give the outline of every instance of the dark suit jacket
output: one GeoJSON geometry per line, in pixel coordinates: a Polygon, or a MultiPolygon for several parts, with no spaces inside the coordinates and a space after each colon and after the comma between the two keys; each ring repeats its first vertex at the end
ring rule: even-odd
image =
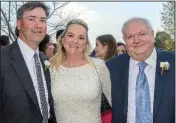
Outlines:
{"type": "MultiPolygon", "coordinates": [[[[175,121],[175,54],[171,53],[165,51],[157,50],[157,61],[156,72],[154,97],[153,118],[153,123],[174,123],[175,121]],[[164,72],[161,76],[161,73],[160,62],[166,62],[165,61],[169,62],[170,66],[169,70],[164,72]]],[[[111,59],[113,60],[108,60],[106,64],[110,72],[112,84],[112,109],[113,113],[112,118],[112,123],[126,123],[127,121],[127,106],[129,102],[128,101],[128,87],[129,67],[129,62],[130,58],[128,54],[124,54],[111,59]]]]}
{"type": "MultiPolygon", "coordinates": [[[[0,88],[0,123],[42,123],[43,119],[40,110],[32,80],[29,72],[17,42],[16,40],[15,42],[8,46],[1,49],[1,67],[0,88]]],[[[45,71],[44,72],[45,78],[47,83],[48,93],[50,108],[50,112],[51,116],[49,120],[49,123],[56,123],[55,115],[54,114],[54,110],[53,99],[51,93],[50,79],[50,75],[49,70],[45,71]]],[[[45,57],[45,56],[40,52],[40,58],[43,68],[44,66],[43,62],[45,57]]]]}

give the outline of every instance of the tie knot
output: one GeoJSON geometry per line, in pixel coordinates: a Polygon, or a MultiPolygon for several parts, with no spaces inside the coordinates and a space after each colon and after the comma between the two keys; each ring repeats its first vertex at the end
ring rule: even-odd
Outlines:
{"type": "Polygon", "coordinates": [[[138,64],[139,68],[139,71],[142,72],[143,72],[148,64],[145,62],[139,62],[138,64]]]}
{"type": "Polygon", "coordinates": [[[35,51],[34,58],[34,59],[38,59],[38,55],[35,51]]]}

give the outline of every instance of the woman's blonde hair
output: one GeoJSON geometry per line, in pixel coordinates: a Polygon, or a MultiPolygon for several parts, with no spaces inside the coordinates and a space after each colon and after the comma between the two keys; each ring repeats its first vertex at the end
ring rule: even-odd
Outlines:
{"type": "Polygon", "coordinates": [[[61,64],[66,60],[66,52],[62,44],[62,40],[65,35],[67,31],[69,26],[73,24],[77,24],[83,26],[86,30],[87,31],[86,36],[86,47],[84,51],[84,56],[83,54],[84,60],[85,60],[89,62],[90,62],[90,56],[89,58],[90,50],[90,43],[88,37],[88,27],[87,25],[83,20],[79,19],[74,19],[70,21],[69,21],[66,26],[66,28],[61,36],[60,41],[58,41],[58,46],[56,54],[50,59],[51,64],[51,68],[53,68],[58,69],[61,64]]]}

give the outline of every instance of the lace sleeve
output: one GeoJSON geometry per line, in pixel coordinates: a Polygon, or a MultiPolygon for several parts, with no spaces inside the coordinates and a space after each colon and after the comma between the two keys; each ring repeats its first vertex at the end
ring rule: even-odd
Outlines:
{"type": "Polygon", "coordinates": [[[111,85],[110,74],[108,68],[106,66],[104,61],[103,60],[99,60],[99,63],[95,65],[97,71],[100,79],[101,84],[101,88],[108,101],[110,105],[111,106],[112,106],[111,97],[111,85]]]}

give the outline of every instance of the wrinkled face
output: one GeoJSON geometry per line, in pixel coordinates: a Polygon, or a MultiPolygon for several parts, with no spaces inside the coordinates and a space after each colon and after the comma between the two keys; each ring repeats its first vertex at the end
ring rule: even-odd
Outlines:
{"type": "Polygon", "coordinates": [[[125,31],[125,35],[124,40],[125,40],[128,53],[132,58],[138,61],[143,61],[147,59],[151,54],[153,50],[154,44],[154,30],[150,31],[147,27],[142,21],[137,20],[130,22],[126,27],[125,31]]]}
{"type": "Polygon", "coordinates": [[[53,53],[55,48],[52,42],[53,41],[49,41],[46,46],[46,48],[45,52],[46,56],[50,59],[53,55],[53,53]]]}
{"type": "Polygon", "coordinates": [[[86,50],[87,40],[87,30],[81,25],[75,24],[70,25],[68,28],[67,28],[65,36],[62,39],[62,44],[66,52],[66,54],[73,55],[83,55],[85,48],[86,50]]]}
{"type": "Polygon", "coordinates": [[[22,40],[28,44],[34,43],[38,45],[41,42],[45,36],[47,27],[46,20],[46,16],[45,11],[41,8],[36,8],[30,11],[26,11],[23,13],[23,17],[19,20],[17,20],[17,25],[19,32],[19,36],[22,40]]]}
{"type": "Polygon", "coordinates": [[[96,40],[95,54],[96,57],[100,58],[104,58],[106,54],[107,50],[107,45],[103,46],[100,42],[99,40],[96,40]]]}
{"type": "Polygon", "coordinates": [[[119,45],[117,48],[118,55],[125,53],[126,53],[126,49],[124,45],[119,45]]]}

